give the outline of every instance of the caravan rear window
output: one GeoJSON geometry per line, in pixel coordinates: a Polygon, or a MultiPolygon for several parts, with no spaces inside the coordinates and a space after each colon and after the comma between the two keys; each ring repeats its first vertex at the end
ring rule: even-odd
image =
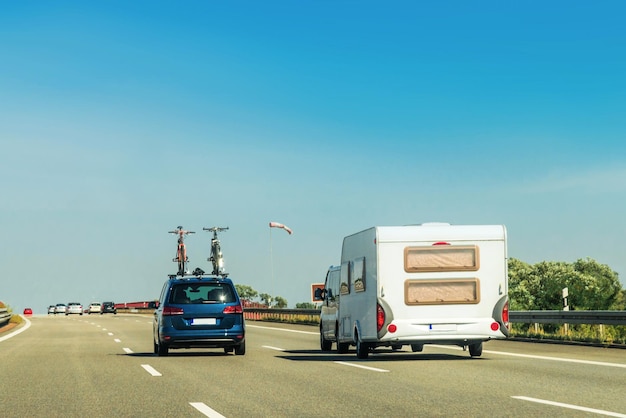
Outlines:
{"type": "Polygon", "coordinates": [[[480,292],[479,279],[475,278],[469,279],[453,279],[431,280],[405,280],[405,303],[409,305],[459,304],[476,304],[480,302],[480,292]]]}
{"type": "Polygon", "coordinates": [[[406,247],[404,253],[404,267],[406,272],[426,272],[449,271],[477,271],[479,268],[479,248],[475,245],[467,246],[437,245],[434,246],[406,247]]]}

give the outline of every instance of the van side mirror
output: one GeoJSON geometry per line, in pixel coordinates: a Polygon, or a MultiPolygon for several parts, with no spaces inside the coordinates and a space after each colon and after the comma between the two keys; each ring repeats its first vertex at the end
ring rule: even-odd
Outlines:
{"type": "Polygon", "coordinates": [[[314,300],[319,301],[323,300],[322,289],[320,288],[316,288],[314,294],[314,300]]]}

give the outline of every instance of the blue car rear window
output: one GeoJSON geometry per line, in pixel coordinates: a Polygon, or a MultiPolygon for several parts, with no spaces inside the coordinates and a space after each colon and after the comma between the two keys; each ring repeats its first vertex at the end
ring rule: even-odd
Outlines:
{"type": "Polygon", "coordinates": [[[175,284],[172,288],[169,297],[169,303],[176,304],[193,304],[216,303],[229,303],[237,301],[231,286],[220,283],[183,283],[181,284],[175,284]]]}

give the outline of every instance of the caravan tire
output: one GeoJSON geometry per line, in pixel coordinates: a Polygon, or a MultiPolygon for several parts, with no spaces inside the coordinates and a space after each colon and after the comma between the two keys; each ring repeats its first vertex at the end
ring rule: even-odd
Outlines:
{"type": "Polygon", "coordinates": [[[411,348],[413,352],[422,352],[423,350],[424,345],[422,344],[411,344],[411,348]]]}
{"type": "Polygon", "coordinates": [[[478,357],[482,355],[483,344],[481,341],[480,343],[472,344],[469,345],[469,352],[471,357],[478,357]]]}
{"type": "Polygon", "coordinates": [[[369,344],[360,341],[357,338],[356,349],[357,358],[362,359],[367,359],[369,354],[370,349],[369,344]]]}

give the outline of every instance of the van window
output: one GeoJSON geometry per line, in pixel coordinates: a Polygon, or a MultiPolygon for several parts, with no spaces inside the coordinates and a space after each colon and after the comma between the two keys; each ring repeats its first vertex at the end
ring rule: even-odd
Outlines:
{"type": "Polygon", "coordinates": [[[328,296],[327,294],[328,299],[333,300],[339,294],[340,280],[340,271],[341,270],[337,269],[330,272],[329,274],[327,290],[328,290],[328,296]]]}
{"type": "Polygon", "coordinates": [[[353,279],[353,284],[355,292],[361,292],[365,291],[365,257],[361,257],[354,260],[353,279]]]}
{"type": "Polygon", "coordinates": [[[341,274],[340,295],[350,294],[351,272],[351,261],[347,261],[342,263],[341,268],[341,274]]]}
{"type": "Polygon", "coordinates": [[[438,245],[434,246],[406,247],[404,253],[404,267],[406,272],[426,272],[449,271],[477,271],[479,268],[479,247],[475,245],[467,246],[438,245]]]}

